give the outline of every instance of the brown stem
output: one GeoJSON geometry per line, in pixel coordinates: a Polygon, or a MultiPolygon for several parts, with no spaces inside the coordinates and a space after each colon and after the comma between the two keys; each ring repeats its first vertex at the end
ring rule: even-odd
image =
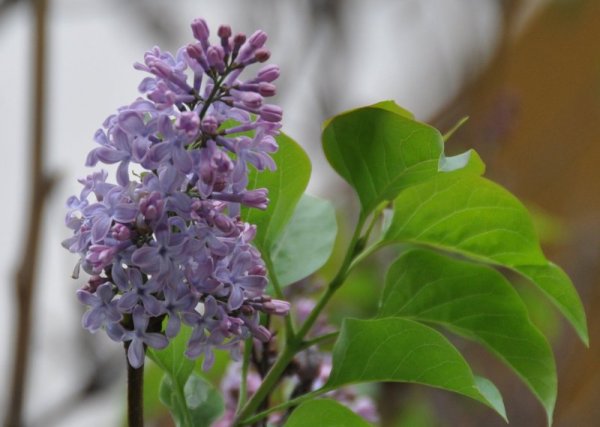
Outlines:
{"type": "Polygon", "coordinates": [[[43,162],[44,157],[43,142],[45,123],[45,107],[46,39],[47,0],[30,0],[35,19],[33,59],[34,68],[33,77],[32,122],[31,148],[31,165],[25,169],[30,170],[30,181],[27,236],[15,278],[15,295],[17,302],[17,313],[13,362],[11,386],[5,421],[5,427],[23,427],[23,404],[27,379],[28,358],[32,323],[31,318],[32,301],[35,289],[36,270],[38,257],[38,246],[45,199],[52,188],[52,180],[45,176],[43,162]]]}
{"type": "MultiPolygon", "coordinates": [[[[138,368],[133,368],[127,359],[127,392],[128,414],[128,427],[143,427],[144,423],[143,418],[143,385],[144,365],[138,368]]],[[[125,346],[126,352],[128,347],[129,341],[125,346]]]]}

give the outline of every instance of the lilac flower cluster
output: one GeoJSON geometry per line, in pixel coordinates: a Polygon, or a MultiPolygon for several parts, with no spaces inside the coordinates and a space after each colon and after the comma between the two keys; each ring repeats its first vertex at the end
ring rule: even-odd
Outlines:
{"type": "Polygon", "coordinates": [[[248,38],[242,34],[233,35],[229,26],[218,28],[218,44],[210,44],[208,26],[203,19],[195,19],[190,26],[196,41],[180,49],[175,56],[156,47],[145,54],[143,62],[134,67],[149,74],[138,87],[144,96],[107,118],[94,137],[98,146],[89,153],[86,164],[90,167],[100,163],[117,165],[115,183],[109,183],[107,171],[96,172],[79,181],[83,186],[80,195],[69,197],[66,224],[75,233],[62,244],[70,251],[81,256],[75,272],[81,268],[91,276],[86,286],[77,292],[78,299],[90,308],[83,317],[83,326],[93,332],[104,328],[112,340],[126,342],[129,363],[134,367],[143,365],[146,347],[162,349],[178,334],[182,322],[193,328],[185,354],[192,359],[204,354],[204,366],[207,370],[213,361],[212,348],[238,349],[240,340],[252,337],[267,342],[272,334],[259,323],[259,312],[284,315],[289,311],[289,303],[272,299],[263,293],[267,283],[265,263],[252,243],[256,228],[240,219],[240,206],[265,209],[268,203],[266,188],[247,189],[249,165],[260,171],[276,168],[270,154],[278,149],[274,136],[279,133],[282,111],[280,107],[265,103],[264,99],[275,94],[274,80],[280,75],[277,65],[262,66],[254,77],[243,80],[242,72],[250,65],[267,61],[271,53],[264,47],[268,35],[258,30],[248,38]]]}

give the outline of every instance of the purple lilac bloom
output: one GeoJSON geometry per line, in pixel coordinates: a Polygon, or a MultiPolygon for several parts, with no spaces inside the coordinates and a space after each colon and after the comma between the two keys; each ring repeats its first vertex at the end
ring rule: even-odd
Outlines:
{"type": "Polygon", "coordinates": [[[192,359],[204,354],[204,367],[210,366],[215,348],[229,349],[236,355],[241,340],[252,338],[268,342],[272,334],[259,323],[259,314],[288,315],[288,302],[275,300],[264,294],[267,283],[265,263],[252,243],[257,228],[240,217],[240,206],[264,210],[268,205],[268,191],[263,188],[248,188],[248,168],[274,170],[276,166],[271,156],[277,149],[275,136],[279,133],[282,109],[264,100],[275,95],[279,68],[271,64],[257,67],[253,74],[245,69],[268,60],[271,53],[264,47],[268,36],[261,30],[249,36],[233,34],[229,26],[220,26],[215,44],[210,41],[209,29],[204,19],[196,19],[190,24],[195,41],[172,54],[154,46],[134,67],[148,74],[138,86],[142,96],[109,116],[94,136],[96,145],[87,156],[86,164],[93,167],[100,163],[116,166],[113,180],[105,170],[95,171],[80,182],[83,187],[79,195],[69,197],[65,223],[74,234],[63,242],[63,246],[80,257],[74,275],[78,274],[79,266],[92,277],[76,295],[89,308],[83,318],[83,326],[93,332],[103,328],[113,340],[127,343],[129,363],[136,368],[143,365],[146,347],[162,349],[179,333],[182,323],[193,329],[186,353],[192,359]]]}

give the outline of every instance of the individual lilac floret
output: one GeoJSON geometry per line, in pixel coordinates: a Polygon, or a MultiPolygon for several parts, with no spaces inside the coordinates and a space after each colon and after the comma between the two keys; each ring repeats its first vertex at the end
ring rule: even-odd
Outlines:
{"type": "Polygon", "coordinates": [[[203,19],[196,19],[190,24],[195,40],[173,54],[154,47],[133,67],[148,74],[138,87],[143,96],[120,108],[106,119],[94,137],[96,145],[87,156],[86,165],[95,166],[99,163],[117,166],[114,179],[109,181],[107,171],[97,171],[79,181],[83,187],[79,195],[70,197],[65,222],[74,235],[63,242],[63,246],[80,257],[74,276],[82,269],[92,276],[87,285],[77,293],[79,300],[90,308],[83,317],[83,326],[93,332],[103,327],[113,340],[127,343],[129,365],[136,367],[143,365],[146,348],[163,348],[181,331],[182,323],[193,329],[186,353],[191,359],[204,355],[204,368],[211,366],[214,348],[228,349],[237,354],[240,341],[252,337],[266,342],[272,337],[270,331],[259,323],[259,313],[283,316],[289,312],[289,304],[266,296],[267,272],[260,253],[251,245],[257,229],[240,218],[241,207],[266,210],[269,202],[267,189],[249,187],[248,170],[276,169],[272,156],[277,149],[276,137],[281,126],[282,109],[265,101],[276,94],[275,82],[280,72],[276,65],[261,65],[253,75],[245,70],[253,64],[266,62],[271,54],[266,48],[267,34],[258,30],[250,36],[234,34],[228,25],[218,28],[216,44],[211,42],[209,27],[203,19]]]}

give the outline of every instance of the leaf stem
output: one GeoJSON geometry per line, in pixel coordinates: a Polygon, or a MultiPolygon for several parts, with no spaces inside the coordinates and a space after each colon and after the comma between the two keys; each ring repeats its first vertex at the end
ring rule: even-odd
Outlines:
{"type": "Polygon", "coordinates": [[[304,402],[319,396],[324,393],[331,391],[328,389],[320,389],[304,394],[288,401],[275,406],[246,419],[240,421],[239,425],[246,425],[254,423],[264,418],[268,415],[274,412],[281,411],[281,410],[297,406],[304,402]]]}
{"type": "MultiPolygon", "coordinates": [[[[263,257],[269,272],[269,276],[276,298],[283,300],[285,299],[283,293],[282,288],[275,274],[274,266],[270,256],[263,257]]],[[[293,339],[295,335],[294,326],[290,315],[288,313],[284,318],[286,337],[286,341],[289,341],[293,339]]]]}
{"type": "Polygon", "coordinates": [[[339,335],[339,331],[335,331],[327,334],[321,335],[317,337],[307,341],[304,341],[302,346],[301,349],[303,350],[320,343],[324,341],[331,340],[329,339],[335,338],[339,335]]]}
{"type": "Polygon", "coordinates": [[[239,411],[243,406],[246,402],[247,396],[247,379],[253,342],[252,338],[250,338],[245,341],[244,348],[244,355],[243,355],[241,372],[240,387],[237,408],[236,410],[239,411]]]}

